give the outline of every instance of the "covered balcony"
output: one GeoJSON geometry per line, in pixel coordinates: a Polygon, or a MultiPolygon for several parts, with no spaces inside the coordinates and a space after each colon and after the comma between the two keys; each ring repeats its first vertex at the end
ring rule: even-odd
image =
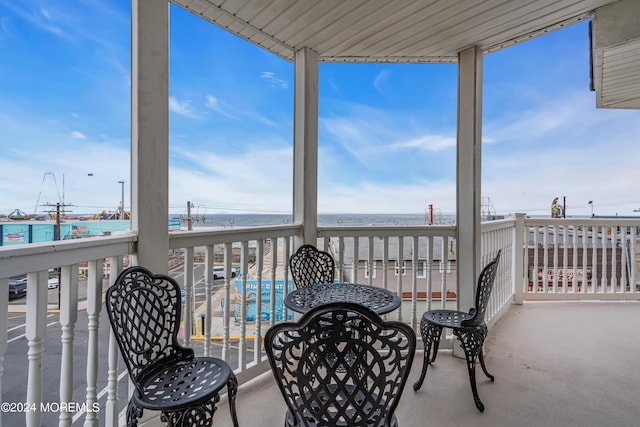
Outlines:
{"type": "MultiPolygon", "coordinates": [[[[132,0],[132,141],[131,160],[132,230],[119,235],[0,248],[0,284],[6,288],[9,278],[26,274],[29,286],[24,306],[26,326],[15,327],[11,316],[2,316],[0,347],[2,400],[17,405],[2,414],[3,425],[119,425],[131,390],[103,309],[103,291],[126,265],[137,264],[178,276],[184,289],[184,319],[181,340],[201,354],[220,356],[232,365],[239,379],[238,409],[242,425],[277,425],[283,422],[284,409],[262,350],[262,336],[268,327],[291,316],[277,301],[289,291],[288,257],[301,243],[312,243],[333,253],[341,280],[374,284],[396,291],[403,299],[402,307],[386,317],[406,322],[417,330],[421,314],[428,308],[456,306],[464,310],[473,305],[474,285],[479,271],[499,248],[503,253],[491,302],[487,363],[497,382],[480,382],[479,391],[488,409],[481,415],[473,406],[463,359],[450,335],[441,346],[442,352],[419,393],[407,386],[397,414],[401,425],[632,425],[640,414],[633,398],[638,376],[632,356],[636,353],[633,325],[637,324],[640,293],[638,274],[638,219],[534,219],[520,212],[502,220],[481,221],[481,133],[482,55],[593,16],[599,35],[594,42],[594,80],[599,106],[640,107],[637,43],[640,36],[636,23],[640,9],[633,0],[558,0],[474,3],[464,15],[460,3],[436,2],[426,7],[394,1],[381,10],[376,2],[299,2],[276,0],[266,5],[240,1],[177,0],[172,2],[295,64],[292,224],[235,229],[168,232],[168,3],[163,0],[132,0]],[[320,61],[424,63],[445,62],[458,63],[457,209],[455,225],[328,227],[318,226],[317,133],[317,66],[320,61]],[[60,267],[59,301],[48,301],[47,270],[60,267]],[[622,45],[629,69],[611,68],[622,45]],[[225,268],[223,284],[213,283],[213,262],[225,268]],[[316,6],[314,14],[280,12],[294,10],[296,5],[316,6]]],[[[230,425],[223,403],[216,414],[216,425],[230,425]]],[[[11,313],[7,292],[0,293],[0,311],[11,313]]],[[[420,344],[410,381],[417,377],[422,357],[420,344]]],[[[160,421],[149,413],[149,426],[160,421]]]]}

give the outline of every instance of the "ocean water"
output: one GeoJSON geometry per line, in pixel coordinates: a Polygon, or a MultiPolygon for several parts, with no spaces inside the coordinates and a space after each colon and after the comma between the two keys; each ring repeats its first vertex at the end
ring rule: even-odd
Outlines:
{"type": "MultiPolygon", "coordinates": [[[[375,226],[398,225],[425,225],[429,222],[426,214],[319,214],[318,219],[318,226],[352,226],[371,225],[375,226]]],[[[193,228],[204,227],[221,227],[225,228],[255,226],[278,225],[292,223],[292,216],[288,214],[208,214],[197,216],[192,216],[192,224],[193,228]]],[[[452,216],[442,216],[433,221],[439,224],[453,224],[456,218],[452,216]]],[[[186,215],[171,216],[171,219],[180,219],[182,225],[186,224],[186,215]]]]}

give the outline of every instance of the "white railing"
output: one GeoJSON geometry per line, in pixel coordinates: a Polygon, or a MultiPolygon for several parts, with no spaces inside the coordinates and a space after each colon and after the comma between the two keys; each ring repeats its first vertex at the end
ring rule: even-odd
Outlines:
{"type": "Polygon", "coordinates": [[[105,337],[110,337],[108,323],[100,324],[103,288],[104,259],[110,259],[110,275],[112,279],[121,271],[123,256],[132,253],[136,237],[132,232],[115,236],[4,247],[0,248],[0,290],[0,309],[5,315],[0,317],[0,371],[2,383],[8,371],[25,373],[26,395],[9,394],[2,386],[3,409],[1,414],[4,425],[19,425],[36,426],[53,423],[52,417],[58,418],[59,426],[69,425],[83,415],[86,425],[97,425],[99,412],[104,417],[106,425],[117,425],[119,409],[117,368],[118,356],[117,347],[114,339],[100,340],[100,331],[107,332],[105,337]],[[6,355],[9,341],[8,308],[8,279],[17,276],[27,276],[27,290],[24,322],[12,328],[13,340],[26,339],[27,353],[7,366],[6,355]],[[52,312],[58,312],[61,334],[59,343],[52,342],[45,347],[47,331],[55,323],[47,323],[52,312]],[[48,287],[49,269],[59,268],[58,299],[50,305],[48,287]],[[84,345],[73,337],[76,329],[87,330],[86,359],[77,360],[78,349],[84,345]],[[87,276],[86,301],[79,302],[78,286],[81,263],[87,276]],[[58,396],[42,396],[45,376],[49,383],[59,383],[58,396]],[[73,392],[78,389],[73,377],[85,374],[85,393],[81,397],[73,392]],[[86,308],[86,327],[77,326],[80,304],[86,308]],[[104,405],[98,404],[100,373],[105,392],[104,405]],[[108,365],[99,365],[99,355],[109,353],[108,365]],[[45,373],[44,365],[50,367],[45,373]]]}
{"type": "MultiPolygon", "coordinates": [[[[128,399],[124,366],[118,367],[118,350],[112,339],[106,343],[110,328],[105,318],[101,321],[103,286],[103,259],[110,261],[109,284],[123,268],[123,257],[133,254],[137,237],[133,233],[124,235],[0,248],[0,286],[7,290],[8,278],[24,275],[28,278],[24,335],[27,347],[22,369],[11,364],[11,370],[21,369],[25,378],[26,395],[3,394],[4,401],[23,402],[38,408],[42,402],[76,403],[76,407],[57,411],[58,424],[66,425],[80,418],[87,425],[117,425],[117,418],[128,399]],[[47,301],[48,269],[61,266],[60,301],[47,301]],[[42,395],[44,380],[52,375],[59,379],[59,394],[53,397],[42,395]],[[49,335],[46,347],[44,341],[48,329],[54,328],[47,318],[59,312],[60,337],[58,342],[49,335]],[[86,301],[78,293],[79,273],[87,274],[86,301]],[[73,335],[86,327],[78,322],[86,322],[87,344],[80,343],[73,335]],[[99,400],[100,413],[78,410],[79,403],[90,409],[99,400]],[[51,366],[50,358],[57,358],[55,371],[43,372],[42,365],[51,366]]],[[[267,227],[170,232],[171,265],[178,268],[171,273],[180,279],[185,291],[183,342],[204,354],[221,357],[229,362],[242,382],[268,369],[262,351],[262,336],[268,327],[291,316],[280,302],[289,290],[288,260],[303,229],[299,224],[267,227]],[[224,267],[224,280],[213,280],[213,265],[224,267]],[[265,283],[272,284],[267,294],[259,291],[265,283]]],[[[637,238],[640,220],[565,219],[532,219],[520,217],[482,223],[481,264],[486,264],[500,248],[502,256],[488,314],[494,321],[511,302],[526,299],[640,299],[640,291],[636,283],[638,251],[637,238]],[[530,276],[529,271],[547,271],[547,276],[530,276]]],[[[423,311],[433,308],[457,307],[455,226],[419,226],[357,227],[320,227],[316,245],[331,252],[336,261],[338,280],[366,283],[391,289],[403,297],[402,309],[387,315],[417,328],[423,311]]],[[[6,356],[9,341],[8,320],[5,315],[0,326],[4,339],[0,339],[0,374],[7,373],[6,356]]],[[[39,425],[50,415],[39,410],[20,415],[29,427],[39,425]]],[[[0,293],[0,309],[8,312],[7,291],[0,293]]]]}
{"type": "Polygon", "coordinates": [[[191,347],[194,341],[203,342],[203,355],[216,355],[229,363],[235,371],[240,383],[268,370],[262,351],[262,337],[267,328],[288,315],[282,304],[282,298],[288,291],[288,261],[294,237],[301,235],[301,227],[296,224],[245,229],[200,230],[187,232],[175,232],[170,234],[170,248],[183,254],[185,301],[183,313],[184,319],[184,344],[191,347]],[[215,265],[224,267],[224,279],[221,285],[214,284],[212,267],[215,265]],[[276,296],[276,286],[270,286],[269,296],[263,299],[262,285],[277,283],[282,280],[282,287],[276,296]],[[195,302],[197,289],[203,289],[204,301],[195,302]],[[193,274],[199,264],[202,269],[197,277],[193,274]],[[222,344],[214,349],[212,342],[222,344]],[[248,283],[252,283],[252,289],[248,289],[248,283]],[[253,314],[247,311],[253,309],[253,314]]]}
{"type": "Polygon", "coordinates": [[[448,301],[455,299],[456,291],[456,267],[455,226],[419,226],[359,227],[323,227],[318,230],[319,246],[323,247],[333,255],[338,267],[338,277],[341,281],[362,282],[392,290],[403,298],[402,308],[393,313],[394,320],[404,321],[417,330],[423,312],[437,306],[444,308],[448,301]]]}
{"type": "Polygon", "coordinates": [[[525,244],[523,272],[525,279],[523,293],[525,299],[566,300],[601,300],[605,299],[628,300],[640,300],[640,287],[638,281],[638,246],[637,242],[640,220],[628,219],[609,219],[593,218],[591,219],[526,219],[522,238],[525,244]]]}
{"type": "Polygon", "coordinates": [[[480,265],[483,266],[490,262],[495,256],[498,250],[501,250],[501,254],[496,277],[490,299],[485,316],[488,323],[494,323],[513,301],[515,290],[515,268],[514,264],[515,260],[513,247],[517,247],[516,238],[516,221],[513,218],[509,219],[486,222],[482,224],[481,235],[481,260],[480,265]]]}

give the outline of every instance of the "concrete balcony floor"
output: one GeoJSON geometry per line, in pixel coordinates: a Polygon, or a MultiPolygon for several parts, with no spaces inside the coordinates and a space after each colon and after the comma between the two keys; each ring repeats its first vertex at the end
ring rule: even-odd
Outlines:
{"type": "MultiPolygon", "coordinates": [[[[638,360],[640,345],[640,302],[532,302],[519,306],[514,304],[490,330],[485,346],[485,358],[489,372],[496,376],[492,384],[477,366],[478,390],[486,408],[484,413],[477,412],[473,402],[465,361],[451,356],[450,352],[442,351],[434,364],[430,366],[422,389],[416,393],[411,386],[420,374],[423,354],[421,350],[416,353],[413,368],[396,413],[400,426],[553,426],[631,426],[640,424],[640,370],[638,360]]],[[[284,421],[285,404],[271,374],[267,373],[239,387],[237,401],[240,426],[282,426],[284,421]]],[[[220,426],[231,426],[227,402],[222,398],[213,424],[220,426]]]]}

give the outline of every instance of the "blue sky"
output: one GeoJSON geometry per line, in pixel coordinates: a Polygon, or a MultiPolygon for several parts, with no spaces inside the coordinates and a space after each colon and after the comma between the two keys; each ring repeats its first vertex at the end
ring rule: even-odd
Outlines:
{"type": "MultiPolygon", "coordinates": [[[[19,208],[29,213],[46,211],[42,204],[65,200],[77,214],[116,209],[121,198],[121,180],[125,180],[125,197],[128,206],[130,135],[130,38],[129,0],[26,0],[0,3],[0,195],[0,214],[19,208]]],[[[587,26],[584,22],[484,57],[482,194],[490,198],[497,213],[524,212],[535,215],[548,214],[552,198],[566,196],[567,215],[590,215],[592,199],[596,215],[633,215],[640,206],[638,161],[640,148],[640,111],[595,109],[595,94],[589,91],[589,60],[587,26]]],[[[248,212],[283,213],[291,212],[293,87],[293,64],[274,56],[178,8],[171,5],[170,122],[170,212],[183,214],[188,200],[199,213],[248,212]]],[[[319,212],[324,213],[424,213],[429,203],[444,214],[455,212],[456,64],[319,64],[319,212]]]]}

